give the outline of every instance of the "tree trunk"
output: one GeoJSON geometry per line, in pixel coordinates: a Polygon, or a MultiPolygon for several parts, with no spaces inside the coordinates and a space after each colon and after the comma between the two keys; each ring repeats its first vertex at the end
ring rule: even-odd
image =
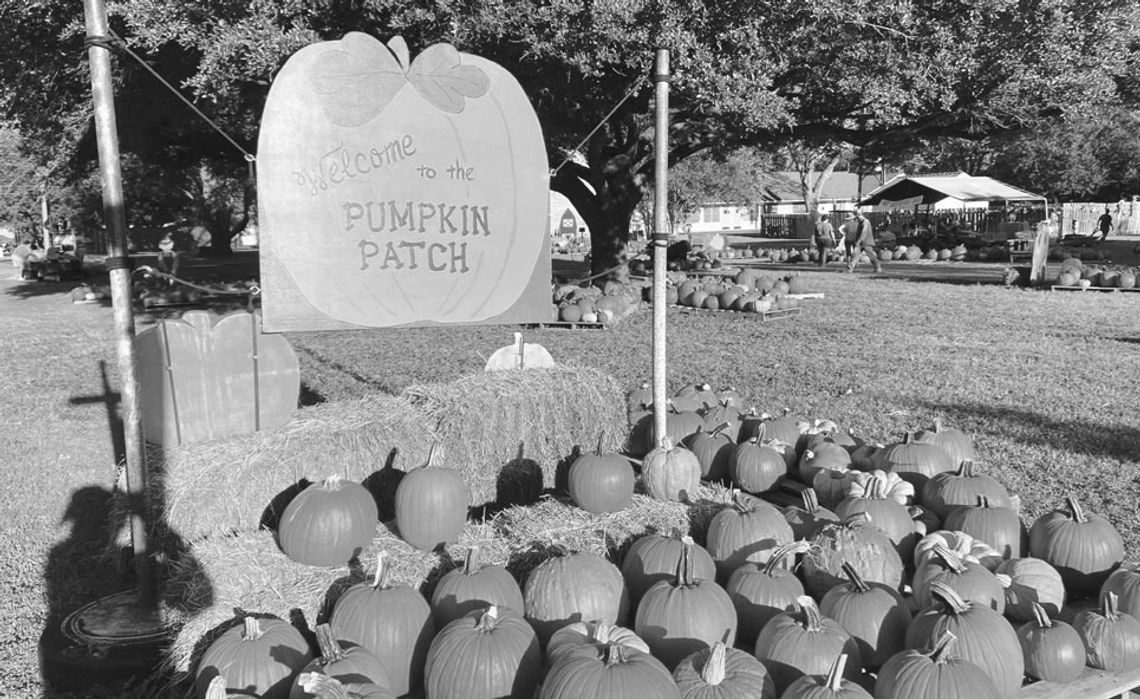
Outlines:
{"type": "Polygon", "coordinates": [[[591,262],[589,276],[596,277],[593,282],[599,285],[608,280],[627,282],[629,274],[627,249],[630,237],[629,232],[630,220],[642,197],[635,175],[621,158],[616,158],[595,169],[567,162],[551,180],[551,188],[568,197],[589,229],[591,238],[591,262]]]}

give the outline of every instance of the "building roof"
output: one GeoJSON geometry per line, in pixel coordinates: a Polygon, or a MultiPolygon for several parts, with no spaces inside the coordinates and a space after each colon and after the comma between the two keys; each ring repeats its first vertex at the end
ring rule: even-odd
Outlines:
{"type": "MultiPolygon", "coordinates": [[[[878,174],[870,174],[861,176],[856,173],[842,171],[833,173],[824,184],[820,193],[820,199],[827,201],[840,201],[844,200],[853,202],[864,192],[869,192],[883,183],[878,174]]],[[[762,179],[765,201],[776,202],[804,202],[799,173],[794,171],[780,171],[765,174],[762,179]]]]}
{"type": "Polygon", "coordinates": [[[963,172],[921,175],[898,178],[873,191],[860,201],[860,205],[874,205],[912,199],[914,204],[931,204],[949,198],[965,202],[978,201],[1030,201],[1046,198],[1004,183],[989,177],[969,175],[963,172]]]}

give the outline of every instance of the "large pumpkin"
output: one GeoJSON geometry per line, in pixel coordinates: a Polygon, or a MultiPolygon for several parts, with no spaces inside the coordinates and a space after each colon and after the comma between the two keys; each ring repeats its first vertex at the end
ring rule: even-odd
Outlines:
{"type": "Polygon", "coordinates": [[[462,532],[466,520],[470,497],[469,489],[457,470],[437,466],[438,449],[433,443],[425,465],[407,472],[397,486],[395,500],[395,520],[401,536],[411,546],[422,551],[431,551],[443,545],[454,543],[462,532]]]}
{"type": "Polygon", "coordinates": [[[1120,672],[1140,667],[1140,620],[1129,614],[1118,611],[1116,594],[1108,591],[1102,599],[1100,609],[1083,610],[1074,617],[1073,626],[1082,638],[1090,666],[1112,672],[1120,672]]]}
{"type": "Polygon", "coordinates": [[[956,697],[972,699],[1002,699],[1008,695],[999,690],[987,672],[978,665],[963,658],[956,647],[957,638],[952,632],[946,632],[933,645],[933,650],[905,650],[891,657],[880,670],[875,683],[875,699],[944,699],[956,697]]]}
{"type": "Polygon", "coordinates": [[[362,646],[379,658],[389,672],[389,687],[398,695],[404,695],[422,686],[424,661],[436,629],[428,603],[420,592],[406,585],[393,585],[389,582],[390,572],[386,551],[378,555],[377,568],[373,581],[352,586],[336,600],[329,623],[337,639],[362,646]]]}
{"type": "Polygon", "coordinates": [[[460,617],[492,605],[520,611],[524,608],[522,591],[514,577],[504,567],[497,565],[479,565],[476,547],[469,547],[462,565],[449,571],[440,578],[433,591],[431,606],[434,624],[437,630],[460,617]]]}
{"type": "Polygon", "coordinates": [[[793,542],[793,534],[790,526],[777,508],[767,502],[745,494],[737,493],[731,506],[722,509],[714,515],[709,524],[707,535],[707,549],[717,566],[717,580],[726,581],[734,569],[748,562],[761,564],[767,561],[777,546],[793,542]]]}
{"type": "Polygon", "coordinates": [[[994,571],[999,575],[1008,576],[1009,582],[1005,590],[1005,613],[1007,617],[1020,622],[1029,622],[1035,618],[1034,606],[1041,606],[1051,615],[1058,615],[1064,605],[1065,593],[1063,582],[1060,575],[1054,567],[1039,559],[1029,557],[1006,560],[994,571]]]}
{"type": "Polygon", "coordinates": [[[658,442],[658,446],[646,455],[642,464],[641,478],[649,496],[659,499],[679,502],[686,501],[699,489],[701,474],[700,464],[693,453],[682,446],[674,447],[670,437],[664,437],[658,442]]]}
{"type": "Polygon", "coordinates": [[[629,594],[620,571],[615,565],[597,555],[584,551],[547,559],[529,573],[523,590],[525,617],[534,627],[543,646],[558,628],[579,620],[601,621],[618,626],[625,626],[629,610],[629,594]]]}
{"type": "Polygon", "coordinates": [[[871,695],[859,685],[843,677],[848,658],[846,654],[840,654],[835,660],[826,675],[804,675],[791,684],[781,696],[781,699],[872,699],[871,695]]]}
{"type": "Polygon", "coordinates": [[[728,479],[730,472],[730,465],[736,445],[728,433],[729,423],[725,422],[720,422],[711,429],[706,428],[685,438],[685,444],[697,459],[701,469],[702,478],[712,481],[722,481],[728,479]]]}
{"type": "Polygon", "coordinates": [[[1028,535],[1017,512],[1007,507],[998,506],[985,495],[979,495],[975,506],[956,506],[946,517],[944,525],[948,530],[961,531],[985,542],[994,548],[1005,559],[1021,557],[1023,552],[1028,549],[1028,535]]]}
{"type": "MultiPolygon", "coordinates": [[[[849,495],[836,506],[835,514],[842,520],[863,512],[868,516],[871,522],[889,536],[905,566],[913,562],[913,550],[920,537],[908,508],[890,495],[891,475],[877,470],[869,474],[861,474],[849,487],[849,495]]],[[[898,485],[910,485],[895,476],[898,485]]]]}
{"type": "Polygon", "coordinates": [[[817,495],[819,504],[826,508],[833,508],[847,496],[847,489],[860,471],[831,469],[819,469],[813,478],[811,484],[817,495]]]}
{"type": "Polygon", "coordinates": [[[1100,597],[1102,601],[1108,592],[1114,592],[1118,597],[1118,610],[1140,619],[1140,563],[1130,562],[1113,571],[1105,581],[1100,591],[1100,597]]]}
{"type": "Polygon", "coordinates": [[[635,476],[632,465],[626,457],[616,453],[606,453],[603,449],[605,435],[603,431],[594,453],[584,454],[575,459],[569,470],[568,481],[568,490],[571,497],[578,506],[589,512],[598,514],[621,511],[627,507],[632,499],[635,481],[635,476]]]}
{"type": "Polygon", "coordinates": [[[590,699],[680,699],[680,692],[669,671],[658,659],[648,654],[630,650],[618,643],[604,646],[582,645],[561,653],[543,682],[539,699],[579,699],[587,687],[590,699]]]}
{"type": "Polygon", "coordinates": [[[737,625],[736,611],[727,593],[711,579],[694,578],[691,557],[692,539],[685,537],[675,576],[672,580],[659,581],[646,591],[637,608],[634,630],[649,646],[655,656],[671,669],[675,668],[686,656],[719,640],[732,644],[735,640],[737,625]]]}
{"type": "Polygon", "coordinates": [[[958,638],[957,648],[962,658],[979,666],[989,675],[1002,696],[1008,696],[1021,686],[1024,673],[1024,658],[1014,629],[1001,614],[988,607],[963,600],[953,589],[941,582],[933,582],[931,586],[933,593],[942,603],[941,607],[931,607],[915,616],[906,634],[906,646],[911,649],[933,647],[948,631],[958,638]]]}
{"type": "Polygon", "coordinates": [[[1124,557],[1124,545],[1120,534],[1108,520],[1098,515],[1085,512],[1074,496],[1068,496],[1068,510],[1054,510],[1039,517],[1032,526],[1029,535],[1029,550],[1031,556],[1042,559],[1057,568],[1071,597],[1075,599],[1097,592],[1113,570],[1119,566],[1124,557]]]}
{"type": "MultiPolygon", "coordinates": [[[[315,630],[320,655],[303,668],[300,674],[316,672],[333,677],[343,682],[366,683],[380,686],[392,690],[391,674],[384,663],[371,652],[360,646],[349,643],[343,645],[335,638],[334,633],[329,624],[319,624],[315,630]]],[[[294,681],[289,694],[289,699],[307,699],[308,693],[300,684],[298,676],[294,681]]]]}
{"type": "Polygon", "coordinates": [[[976,506],[978,496],[985,496],[992,506],[1013,508],[1013,503],[1006,488],[996,479],[986,474],[978,473],[973,460],[961,461],[957,471],[940,473],[929,479],[923,487],[921,501],[924,506],[933,510],[941,519],[946,519],[952,509],[958,506],[976,506]]]}
{"type": "Polygon", "coordinates": [[[973,441],[970,437],[958,429],[945,427],[941,418],[935,418],[931,429],[919,431],[915,436],[917,441],[934,443],[944,449],[951,458],[953,464],[958,465],[968,460],[976,460],[976,454],[973,441]]]}
{"type": "Polygon", "coordinates": [[[329,567],[346,564],[367,548],[376,532],[378,521],[378,510],[374,499],[367,489],[357,483],[343,480],[334,474],[322,482],[310,485],[293,498],[283,511],[278,530],[278,541],[283,551],[292,559],[308,565],[329,567]]]}
{"type": "Polygon", "coordinates": [[[843,447],[828,439],[815,440],[803,452],[798,461],[798,475],[800,480],[808,484],[812,484],[817,473],[822,469],[841,470],[847,470],[852,464],[850,453],[843,447]]]}
{"type": "Polygon", "coordinates": [[[954,590],[962,599],[993,609],[1002,614],[1005,608],[1005,588],[1002,580],[979,563],[964,560],[942,545],[936,545],[933,555],[926,557],[916,569],[912,579],[915,602],[920,610],[935,605],[932,583],[941,583],[954,590]]]}
{"type": "Polygon", "coordinates": [[[222,677],[226,690],[251,691],[266,699],[282,699],[288,697],[293,677],[313,659],[308,643],[295,627],[282,619],[245,616],[242,624],[228,629],[208,646],[198,664],[195,679],[196,697],[203,698],[209,685],[216,677],[222,677]]]}
{"type": "Polygon", "coordinates": [[[802,572],[808,592],[820,598],[831,588],[843,583],[846,578],[843,572],[844,563],[849,563],[865,581],[882,583],[895,589],[901,589],[904,571],[903,563],[890,538],[881,530],[874,526],[864,512],[837,523],[825,525],[811,542],[811,547],[804,556],[802,572]]]}
{"type": "Polygon", "coordinates": [[[729,458],[729,471],[733,482],[744,491],[751,494],[757,494],[770,490],[786,477],[786,463],[782,448],[778,448],[771,443],[761,443],[759,438],[751,438],[736,445],[729,458]]]}
{"type": "Polygon", "coordinates": [[[903,442],[886,447],[881,458],[882,468],[897,473],[914,486],[917,492],[921,492],[927,480],[939,473],[953,471],[958,467],[946,450],[932,442],[918,441],[913,433],[907,433],[903,442]]]}
{"type": "Polygon", "coordinates": [[[853,680],[859,677],[862,669],[858,645],[846,630],[837,622],[822,616],[813,599],[803,595],[798,601],[801,611],[797,613],[783,613],[773,618],[759,634],[755,647],[755,655],[770,672],[778,692],[782,693],[795,681],[805,675],[823,675],[827,673],[835,658],[842,653],[848,655],[849,660],[845,669],[846,677],[853,680]]]}
{"type": "Polygon", "coordinates": [[[733,571],[725,587],[736,610],[738,622],[738,640],[743,647],[752,647],[761,629],[777,614],[798,610],[798,598],[804,594],[803,584],[790,570],[788,559],[808,550],[809,544],[804,540],[777,547],[767,562],[761,566],[751,563],[746,563],[733,571]]]}
{"type": "Polygon", "coordinates": [[[830,589],[820,602],[820,611],[823,615],[836,621],[852,635],[858,645],[864,668],[875,670],[883,665],[892,655],[904,649],[905,632],[911,620],[910,610],[897,590],[882,584],[865,582],[854,568],[845,564],[844,572],[848,577],[848,582],[830,589]]]}
{"type": "Polygon", "coordinates": [[[673,675],[683,699],[776,699],[775,686],[766,668],[751,654],[717,641],[709,648],[696,651],[685,658],[674,671],[673,675]]]}
{"type": "Polygon", "coordinates": [[[1083,639],[1073,627],[1062,621],[1054,621],[1040,604],[1032,603],[1031,607],[1032,619],[1017,629],[1017,634],[1025,660],[1025,671],[1027,676],[1063,684],[1073,681],[1083,673],[1087,660],[1083,639]]]}
{"type": "Polygon", "coordinates": [[[431,644],[425,664],[425,695],[433,699],[531,699],[538,684],[542,663],[540,648],[534,629],[514,610],[490,606],[485,610],[466,615],[450,623],[439,632],[431,644]]]}
{"type": "MultiPolygon", "coordinates": [[[[624,556],[621,567],[622,575],[628,587],[632,606],[636,607],[644,593],[657,582],[674,578],[685,545],[681,535],[667,536],[656,534],[648,534],[635,540],[624,556]]],[[[689,547],[689,557],[694,569],[694,577],[702,579],[714,579],[716,572],[715,562],[704,548],[694,543],[689,547]]]]}

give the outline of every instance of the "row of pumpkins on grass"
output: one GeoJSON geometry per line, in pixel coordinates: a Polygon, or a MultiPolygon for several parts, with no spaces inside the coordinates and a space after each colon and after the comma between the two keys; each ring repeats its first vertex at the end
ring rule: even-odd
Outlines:
{"type": "MultiPolygon", "coordinates": [[[[701,547],[690,539],[649,534],[634,542],[619,567],[585,551],[550,558],[529,572],[522,588],[506,570],[469,561],[440,580],[430,605],[417,590],[386,583],[382,556],[375,581],[350,588],[333,608],[329,628],[319,631],[321,658],[282,651],[282,640],[256,644],[272,621],[246,622],[211,645],[197,669],[201,695],[218,674],[230,690],[257,688],[262,696],[306,696],[303,682],[319,690],[321,673],[355,685],[330,689],[351,696],[400,696],[423,685],[426,699],[499,697],[558,697],[696,697],[712,686],[740,697],[806,697],[823,690],[858,697],[858,682],[871,686],[863,671],[875,672],[874,697],[938,697],[965,686],[980,697],[1007,696],[1021,684],[1023,674],[1065,682],[1089,664],[1115,671],[1140,666],[1140,567],[1121,565],[1124,546],[1110,523],[1081,509],[1076,501],[1037,520],[1026,538],[1017,514],[1004,506],[999,483],[952,459],[949,469],[931,474],[889,458],[866,474],[850,469],[849,491],[830,513],[805,489],[804,507],[779,508],[742,492],[711,518],[701,547]],[[932,531],[907,506],[916,501],[936,509],[933,485],[941,480],[948,529],[932,531]],[[1067,599],[1100,591],[1102,607],[1080,613],[1071,627],[1052,618],[1067,599]],[[379,659],[368,672],[340,673],[340,654],[379,659]],[[552,654],[550,646],[565,627],[580,639],[578,651],[552,654]],[[692,692],[673,676],[691,655],[692,692]]],[[[636,475],[630,461],[617,453],[581,455],[570,468],[569,491],[576,504],[592,512],[615,512],[629,504],[636,475]]],[[[665,439],[642,462],[641,478],[650,496],[681,501],[697,487],[703,471],[698,455],[665,439]]],[[[409,544],[429,548],[456,540],[458,529],[435,544],[412,533],[455,510],[465,512],[466,502],[435,507],[426,497],[403,521],[397,492],[397,526],[409,544]]],[[[333,505],[325,521],[312,520],[308,554],[329,547],[330,527],[354,518],[353,509],[333,505]]],[[[784,445],[804,439],[802,457],[830,442],[824,422],[813,422],[784,445]]],[[[409,472],[400,487],[417,473],[458,473],[433,466],[434,449],[426,467],[409,472]]],[[[775,431],[779,419],[762,420],[759,432],[775,431]]],[[[325,495],[353,491],[356,484],[341,483],[325,495]]],[[[966,436],[939,429],[966,447],[966,436]]]]}
{"type": "MultiPolygon", "coordinates": [[[[799,300],[788,295],[809,293],[809,287],[802,276],[795,274],[779,276],[763,273],[755,269],[745,269],[736,274],[732,280],[714,276],[692,277],[681,275],[679,279],[672,275],[667,280],[665,299],[667,304],[688,306],[713,310],[732,310],[762,313],[773,310],[782,310],[799,306],[799,300]]],[[[646,300],[652,301],[653,287],[645,287],[646,300]]]]}
{"type": "Polygon", "coordinates": [[[1084,264],[1079,258],[1069,257],[1062,261],[1056,282],[1060,286],[1100,287],[1130,289],[1136,288],[1138,270],[1130,267],[1108,267],[1084,264]]]}

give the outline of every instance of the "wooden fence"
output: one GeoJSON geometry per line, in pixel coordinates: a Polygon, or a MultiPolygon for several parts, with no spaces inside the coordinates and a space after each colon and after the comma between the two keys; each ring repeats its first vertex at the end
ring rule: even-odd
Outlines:
{"type": "Polygon", "coordinates": [[[1062,205],[1062,220],[1061,225],[1062,235],[1091,235],[1097,231],[1097,221],[1106,210],[1112,217],[1115,228],[1110,235],[1119,235],[1140,236],[1140,201],[1123,201],[1115,203],[1097,203],[1093,202],[1077,203],[1066,203],[1062,205]]]}

